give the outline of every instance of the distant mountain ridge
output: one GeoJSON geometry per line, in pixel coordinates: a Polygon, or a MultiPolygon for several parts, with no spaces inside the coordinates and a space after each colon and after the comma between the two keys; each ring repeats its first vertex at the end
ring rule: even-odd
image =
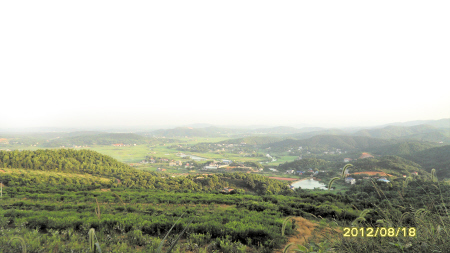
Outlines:
{"type": "Polygon", "coordinates": [[[300,129],[286,126],[282,126],[267,128],[247,129],[227,128],[212,126],[209,126],[200,128],[188,127],[179,127],[171,129],[161,129],[153,131],[147,134],[152,136],[165,137],[206,137],[218,137],[226,135],[262,135],[260,134],[269,135],[284,135],[302,133],[308,132],[314,130],[320,130],[323,128],[312,128],[300,129]]]}
{"type": "Polygon", "coordinates": [[[436,130],[436,128],[430,125],[417,125],[413,126],[387,126],[383,128],[369,129],[364,129],[356,132],[352,135],[359,136],[364,136],[378,138],[382,138],[386,139],[399,137],[421,133],[427,133],[436,130]]]}
{"type": "Polygon", "coordinates": [[[438,128],[450,128],[450,118],[442,118],[444,119],[434,120],[419,120],[403,122],[397,122],[385,124],[377,126],[372,127],[375,128],[382,128],[388,126],[404,126],[409,127],[407,126],[425,125],[429,125],[438,128]]]}
{"type": "Polygon", "coordinates": [[[129,144],[127,145],[136,144],[141,144],[148,143],[150,139],[144,136],[132,133],[103,133],[97,134],[93,133],[83,134],[79,133],[80,135],[76,134],[72,136],[55,139],[43,143],[42,146],[47,147],[51,147],[70,146],[75,145],[79,146],[90,145],[100,145],[123,144],[129,144]]]}

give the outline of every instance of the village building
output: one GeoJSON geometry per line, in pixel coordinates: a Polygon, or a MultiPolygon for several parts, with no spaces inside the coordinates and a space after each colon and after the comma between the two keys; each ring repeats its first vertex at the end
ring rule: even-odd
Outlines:
{"type": "Polygon", "coordinates": [[[204,165],[203,170],[214,170],[218,169],[218,166],[205,166],[204,165]]]}
{"type": "Polygon", "coordinates": [[[380,177],[382,178],[377,179],[377,181],[386,182],[384,183],[388,183],[391,182],[384,177],[380,177]]]}
{"type": "Polygon", "coordinates": [[[345,182],[348,183],[350,183],[352,185],[356,183],[356,180],[354,178],[348,177],[346,179],[345,177],[345,182]]]}
{"type": "Polygon", "coordinates": [[[235,190],[230,188],[225,187],[223,190],[220,191],[223,193],[230,193],[235,190]]]}
{"type": "Polygon", "coordinates": [[[222,163],[227,164],[227,165],[233,163],[231,162],[233,161],[224,159],[223,158],[222,163]]]}

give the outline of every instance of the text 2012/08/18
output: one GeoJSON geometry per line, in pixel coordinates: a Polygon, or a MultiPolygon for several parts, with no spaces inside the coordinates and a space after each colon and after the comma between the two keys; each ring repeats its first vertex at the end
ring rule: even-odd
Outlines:
{"type": "Polygon", "coordinates": [[[354,228],[344,227],[343,229],[344,233],[343,237],[396,237],[400,236],[407,237],[415,237],[416,235],[416,228],[414,227],[407,228],[405,227],[401,228],[401,227],[397,228],[389,227],[379,227],[375,228],[371,227],[364,228],[360,228],[352,227],[354,228]]]}

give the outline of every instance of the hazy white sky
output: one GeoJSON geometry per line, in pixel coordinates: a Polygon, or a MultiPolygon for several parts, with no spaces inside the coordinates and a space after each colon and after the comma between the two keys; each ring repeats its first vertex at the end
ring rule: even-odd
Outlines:
{"type": "Polygon", "coordinates": [[[298,124],[325,126],[373,125],[401,121],[450,118],[450,1],[184,1],[90,1],[0,1],[0,96],[2,108],[0,128],[52,126],[64,127],[152,125],[202,123],[238,125],[243,124],[291,125],[298,124]]]}

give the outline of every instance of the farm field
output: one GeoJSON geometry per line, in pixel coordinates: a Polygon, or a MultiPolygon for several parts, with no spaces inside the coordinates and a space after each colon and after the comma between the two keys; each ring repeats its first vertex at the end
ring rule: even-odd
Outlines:
{"type": "Polygon", "coordinates": [[[271,165],[276,166],[283,163],[287,162],[291,162],[297,159],[299,157],[297,156],[288,156],[284,155],[284,156],[277,157],[275,162],[268,162],[267,165],[271,165]]]}

